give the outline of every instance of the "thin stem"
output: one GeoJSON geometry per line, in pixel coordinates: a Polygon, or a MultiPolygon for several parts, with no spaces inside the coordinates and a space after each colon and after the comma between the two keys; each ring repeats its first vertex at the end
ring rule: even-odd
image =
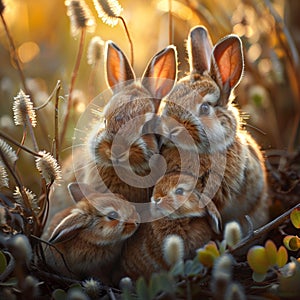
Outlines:
{"type": "Polygon", "coordinates": [[[36,220],[35,214],[33,212],[23,185],[21,181],[17,175],[15,171],[10,165],[7,160],[4,154],[0,150],[0,157],[1,159],[12,176],[13,177],[16,184],[19,188],[19,190],[23,199],[25,205],[28,210],[29,208],[30,213],[34,218],[36,220]]]}
{"type": "Polygon", "coordinates": [[[300,207],[300,203],[299,203],[275,219],[263,226],[258,229],[253,231],[250,235],[245,238],[238,244],[232,249],[229,251],[233,254],[239,250],[243,249],[241,248],[252,246],[253,242],[262,238],[270,231],[276,228],[289,218],[290,213],[295,209],[300,207]]]}
{"type": "Polygon", "coordinates": [[[61,86],[61,84],[60,79],[57,83],[56,95],[55,104],[55,112],[54,116],[55,118],[54,122],[55,132],[55,157],[58,163],[59,163],[59,159],[60,143],[59,139],[58,124],[58,110],[59,94],[61,86]]]}
{"type": "MultiPolygon", "coordinates": [[[[20,144],[23,146],[25,142],[27,134],[26,130],[23,130],[22,138],[20,144]]],[[[18,149],[16,151],[17,156],[18,156],[21,149],[19,146],[18,149]]]]}
{"type": "Polygon", "coordinates": [[[14,140],[12,138],[0,131],[0,137],[10,142],[16,146],[29,153],[33,155],[33,156],[40,157],[42,158],[43,156],[38,153],[33,151],[25,146],[14,140]]]}
{"type": "Polygon", "coordinates": [[[118,16],[118,17],[122,22],[128,39],[130,45],[131,61],[131,65],[133,68],[134,62],[134,56],[133,45],[128,29],[125,21],[123,17],[122,16],[118,16]]]}
{"type": "Polygon", "coordinates": [[[67,109],[60,138],[60,145],[62,145],[66,132],[71,110],[72,104],[72,95],[75,83],[77,77],[80,64],[83,52],[85,35],[86,31],[85,28],[82,28],[81,33],[78,52],[74,68],[72,73],[70,86],[69,91],[67,109]]]}
{"type": "Polygon", "coordinates": [[[31,137],[34,149],[37,152],[39,152],[39,148],[37,142],[33,129],[32,125],[29,118],[28,113],[26,116],[26,122],[29,132],[29,133],[31,137]]]}
{"type": "Polygon", "coordinates": [[[168,13],[169,15],[169,44],[173,44],[173,25],[172,10],[172,0],[170,0],[168,1],[169,9],[168,13]]]}
{"type": "Polygon", "coordinates": [[[4,17],[2,13],[0,13],[1,19],[4,26],[5,31],[9,41],[10,49],[10,55],[13,60],[15,63],[24,89],[26,93],[27,94],[29,95],[30,93],[28,88],[27,87],[24,74],[21,67],[19,60],[14,42],[9,30],[6,22],[4,17]]]}
{"type": "Polygon", "coordinates": [[[48,104],[52,99],[55,93],[57,93],[57,90],[61,88],[61,84],[60,80],[58,80],[56,85],[52,92],[48,98],[45,102],[45,103],[37,107],[34,107],[34,110],[38,110],[42,109],[48,105],[48,104]]]}

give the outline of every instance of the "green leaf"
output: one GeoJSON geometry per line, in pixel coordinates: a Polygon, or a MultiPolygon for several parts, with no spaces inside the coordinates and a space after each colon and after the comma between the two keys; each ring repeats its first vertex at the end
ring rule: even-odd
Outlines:
{"type": "Polygon", "coordinates": [[[150,279],[148,290],[150,299],[153,299],[158,293],[162,291],[164,287],[162,286],[160,278],[160,274],[153,273],[150,279]]]}
{"type": "Polygon", "coordinates": [[[290,219],[295,228],[300,229],[300,208],[297,208],[293,210],[290,215],[290,219]]]}
{"type": "Polygon", "coordinates": [[[298,236],[288,235],[289,236],[285,236],[283,240],[283,243],[286,248],[291,251],[296,251],[300,249],[300,238],[298,236]]]}
{"type": "Polygon", "coordinates": [[[133,297],[131,293],[128,289],[124,289],[126,290],[123,290],[121,297],[122,300],[132,300],[137,299],[133,297]]]}
{"type": "Polygon", "coordinates": [[[7,266],[7,262],[5,254],[1,251],[0,252],[0,274],[1,274],[5,271],[7,266]]]}
{"type": "Polygon", "coordinates": [[[267,254],[268,260],[270,265],[273,266],[276,264],[277,256],[277,248],[275,244],[272,240],[268,240],[265,244],[266,256],[267,254]]]}
{"type": "Polygon", "coordinates": [[[266,253],[266,249],[264,247],[260,246],[254,246],[248,251],[247,255],[247,259],[248,263],[251,268],[255,273],[264,274],[267,272],[270,266],[268,258],[266,253]]]}
{"type": "Polygon", "coordinates": [[[213,266],[215,258],[212,254],[212,253],[206,250],[202,249],[201,248],[198,252],[198,258],[201,264],[204,266],[209,268],[213,266]]]}
{"type": "Polygon", "coordinates": [[[66,300],[67,298],[67,294],[64,290],[60,289],[55,289],[57,290],[54,290],[52,294],[52,298],[55,300],[66,300]]]}
{"type": "Polygon", "coordinates": [[[288,258],[288,254],[286,248],[284,246],[280,246],[280,248],[278,250],[276,263],[279,268],[283,267],[287,262],[288,258]]]}
{"type": "Polygon", "coordinates": [[[167,293],[172,294],[174,293],[175,289],[175,284],[174,280],[170,274],[166,273],[161,273],[159,274],[158,275],[158,279],[162,288],[161,290],[167,293]]]}
{"type": "Polygon", "coordinates": [[[192,262],[191,268],[189,273],[186,275],[190,276],[199,275],[197,274],[203,273],[204,269],[203,265],[199,262],[198,258],[196,257],[192,262]]]}
{"type": "Polygon", "coordinates": [[[192,262],[191,260],[187,260],[185,263],[184,270],[184,274],[186,275],[190,274],[192,267],[192,262]]]}
{"type": "Polygon", "coordinates": [[[177,262],[170,271],[170,274],[174,276],[180,276],[178,275],[183,276],[184,274],[184,262],[181,260],[177,262]]]}
{"type": "Polygon", "coordinates": [[[151,298],[149,297],[148,288],[145,279],[143,277],[139,277],[136,282],[136,290],[138,298],[138,299],[143,300],[150,300],[151,298]]]}

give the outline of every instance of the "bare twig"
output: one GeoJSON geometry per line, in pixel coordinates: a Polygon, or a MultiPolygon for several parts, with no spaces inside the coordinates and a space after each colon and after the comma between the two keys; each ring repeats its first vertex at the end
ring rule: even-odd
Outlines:
{"type": "Polygon", "coordinates": [[[33,155],[33,156],[40,157],[42,158],[43,156],[38,153],[34,151],[33,151],[25,146],[16,141],[7,135],[0,131],[0,137],[10,142],[16,146],[29,153],[33,155]]]}
{"type": "Polygon", "coordinates": [[[62,81],[58,80],[56,85],[52,92],[48,98],[45,102],[45,103],[37,107],[34,107],[34,110],[38,110],[42,109],[48,105],[48,104],[52,99],[55,93],[56,95],[58,89],[59,90],[61,87],[61,82],[62,81]]]}
{"type": "Polygon", "coordinates": [[[7,37],[9,41],[10,51],[10,55],[13,60],[15,63],[24,89],[26,93],[27,94],[29,95],[30,93],[28,88],[26,84],[25,77],[21,67],[14,42],[4,17],[2,13],[0,13],[1,18],[7,37]]]}
{"type": "Polygon", "coordinates": [[[248,236],[243,239],[242,240],[242,241],[229,251],[233,254],[247,247],[247,248],[253,244],[253,242],[254,242],[264,237],[265,234],[276,228],[288,219],[291,212],[295,209],[299,207],[300,207],[300,203],[298,203],[298,204],[270,222],[256,230],[252,231],[252,233],[250,232],[248,236]]]}
{"type": "MultiPolygon", "coordinates": [[[[29,132],[30,135],[32,140],[33,146],[35,151],[38,152],[39,150],[39,149],[35,135],[33,129],[33,127],[30,121],[28,114],[26,116],[26,124],[28,128],[29,132]]],[[[25,128],[24,129],[25,131],[25,128]]]]}
{"type": "Polygon", "coordinates": [[[8,162],[4,154],[0,150],[0,157],[6,167],[9,171],[13,178],[15,182],[18,187],[25,204],[27,210],[28,209],[30,211],[30,215],[31,215],[36,219],[31,207],[29,200],[26,193],[24,189],[24,187],[20,179],[15,171],[8,162]]]}
{"type": "Polygon", "coordinates": [[[86,33],[86,28],[82,28],[81,31],[80,41],[79,44],[79,48],[74,68],[72,73],[70,86],[69,91],[67,107],[66,115],[65,115],[60,138],[60,146],[63,143],[67,129],[70,113],[72,105],[72,95],[75,83],[77,77],[80,64],[83,52],[85,35],[86,33]]]}
{"type": "Polygon", "coordinates": [[[169,13],[168,11],[169,17],[169,44],[173,44],[173,25],[172,10],[172,0],[170,0],[168,1],[169,9],[169,13]]]}
{"type": "Polygon", "coordinates": [[[134,56],[133,45],[128,29],[125,21],[123,17],[119,16],[117,17],[122,21],[127,37],[130,45],[131,61],[131,65],[133,68],[134,62],[134,56]]]}
{"type": "MultiPolygon", "coordinates": [[[[25,142],[26,138],[26,132],[27,131],[23,130],[22,138],[20,144],[23,146],[25,142]]],[[[18,156],[21,149],[19,146],[18,149],[16,151],[17,156],[18,156]]]]}
{"type": "Polygon", "coordinates": [[[55,102],[55,112],[54,116],[55,118],[54,122],[55,132],[55,157],[58,163],[59,163],[59,157],[60,145],[58,127],[58,109],[59,97],[59,93],[61,88],[61,84],[60,79],[57,83],[56,95],[55,102]]]}

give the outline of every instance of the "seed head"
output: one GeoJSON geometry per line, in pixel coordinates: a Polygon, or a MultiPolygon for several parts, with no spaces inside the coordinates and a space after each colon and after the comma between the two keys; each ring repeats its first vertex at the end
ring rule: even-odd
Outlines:
{"type": "Polygon", "coordinates": [[[84,292],[92,299],[96,299],[100,298],[100,296],[102,292],[103,287],[100,283],[100,282],[92,278],[84,281],[82,285],[83,285],[84,292]]]}
{"type": "MultiPolygon", "coordinates": [[[[11,146],[7,144],[4,140],[0,139],[0,150],[8,163],[11,165],[13,165],[16,161],[18,158],[16,153],[12,148],[11,146]]],[[[1,157],[0,158],[0,162],[2,162],[1,157]]]]}
{"type": "Polygon", "coordinates": [[[6,217],[6,211],[4,207],[2,206],[0,206],[0,226],[6,225],[7,224],[6,217]]]}
{"type": "Polygon", "coordinates": [[[132,281],[130,277],[124,277],[120,280],[119,284],[119,288],[120,286],[121,290],[126,290],[124,289],[131,290],[132,290],[133,286],[133,285],[132,281]]]}
{"type": "Polygon", "coordinates": [[[98,36],[96,36],[92,38],[89,45],[87,55],[87,60],[88,64],[95,66],[97,63],[101,58],[103,50],[104,43],[102,39],[98,36]]]}
{"type": "MultiPolygon", "coordinates": [[[[35,194],[33,192],[26,188],[24,188],[25,194],[26,192],[27,197],[32,209],[37,216],[38,212],[39,214],[40,208],[38,204],[37,198],[35,194]]],[[[23,206],[24,205],[24,201],[23,200],[22,195],[18,186],[17,185],[13,194],[13,197],[16,202],[17,203],[23,206]]]]}
{"type": "Polygon", "coordinates": [[[232,283],[231,282],[232,276],[232,257],[229,255],[225,254],[221,256],[220,256],[215,263],[212,271],[211,290],[215,293],[216,299],[221,298],[221,294],[223,296],[227,288],[228,284],[232,283]]]}
{"type": "Polygon", "coordinates": [[[225,225],[224,236],[224,240],[225,240],[227,245],[231,247],[236,246],[234,245],[238,244],[242,237],[242,233],[241,229],[240,224],[234,221],[230,222],[225,225]]]}
{"type": "Polygon", "coordinates": [[[21,89],[18,94],[14,99],[13,108],[14,117],[14,121],[15,125],[26,125],[28,119],[33,127],[35,127],[37,123],[35,110],[33,108],[33,104],[31,100],[29,95],[26,95],[21,89]]]}
{"type": "Polygon", "coordinates": [[[43,156],[41,157],[37,157],[36,160],[36,166],[37,168],[41,174],[41,176],[45,179],[47,183],[51,183],[55,181],[59,181],[62,179],[61,174],[61,169],[56,160],[51,154],[46,152],[47,151],[39,151],[39,154],[43,156]]]}
{"type": "Polygon", "coordinates": [[[9,187],[9,183],[8,176],[7,172],[4,166],[0,160],[0,188],[5,187],[9,187]]]}
{"type": "Polygon", "coordinates": [[[113,26],[117,25],[118,21],[118,17],[120,17],[120,15],[123,9],[122,7],[117,0],[92,0],[94,1],[94,5],[97,11],[99,19],[100,17],[104,23],[113,27],[113,26]]]}
{"type": "Polygon", "coordinates": [[[93,32],[95,28],[95,20],[89,8],[85,2],[84,0],[65,0],[65,4],[67,8],[67,14],[70,18],[71,24],[71,31],[73,36],[77,35],[81,29],[85,28],[89,30],[91,32],[93,32]]]}
{"type": "Polygon", "coordinates": [[[179,261],[183,259],[184,253],[184,244],[182,238],[176,235],[170,235],[164,240],[163,249],[163,253],[165,261],[167,262],[169,266],[173,266],[175,264],[179,261]]]}

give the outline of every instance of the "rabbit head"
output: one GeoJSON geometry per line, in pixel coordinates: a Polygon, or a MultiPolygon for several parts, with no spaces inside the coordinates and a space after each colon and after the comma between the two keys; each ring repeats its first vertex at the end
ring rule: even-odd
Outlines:
{"type": "Polygon", "coordinates": [[[123,196],[115,194],[104,194],[93,191],[88,185],[81,183],[71,183],[68,187],[70,193],[76,205],[58,224],[53,231],[49,241],[54,244],[64,242],[74,238],[79,239],[84,239],[87,243],[95,245],[107,245],[122,241],[128,238],[135,232],[138,227],[139,221],[139,216],[136,211],[134,206],[129,203],[123,196]]]}
{"type": "Polygon", "coordinates": [[[180,135],[183,130],[187,130],[194,141],[199,153],[212,153],[224,150],[233,143],[239,124],[239,116],[238,111],[232,104],[230,95],[233,90],[238,84],[241,78],[243,71],[243,59],[242,44],[240,38],[235,35],[228,35],[222,39],[213,47],[207,30],[202,26],[198,26],[191,29],[188,40],[188,47],[190,70],[190,74],[180,80],[163,104],[161,110],[164,136],[170,138],[179,143],[184,148],[190,149],[191,145],[182,143],[180,135]]]}
{"type": "Polygon", "coordinates": [[[130,160],[130,164],[133,169],[137,168],[147,162],[152,155],[158,152],[157,141],[155,136],[149,129],[150,124],[154,124],[156,119],[156,113],[161,99],[167,95],[173,87],[176,80],[177,70],[176,50],[174,46],[169,46],[155,55],[150,61],[141,79],[137,80],[133,70],[128,61],[124,53],[111,40],[106,47],[106,71],[107,81],[113,93],[112,97],[104,108],[103,112],[104,122],[104,127],[96,135],[91,137],[90,148],[93,157],[98,164],[110,166],[114,163],[121,163],[130,160]]]}
{"type": "Polygon", "coordinates": [[[195,176],[188,174],[176,172],[171,172],[173,173],[166,174],[161,178],[159,179],[154,188],[151,200],[153,205],[152,212],[154,216],[160,214],[166,216],[170,219],[188,218],[209,216],[212,227],[217,234],[220,230],[221,218],[219,212],[213,202],[199,192],[199,187],[197,184],[197,179],[195,176]]]}

